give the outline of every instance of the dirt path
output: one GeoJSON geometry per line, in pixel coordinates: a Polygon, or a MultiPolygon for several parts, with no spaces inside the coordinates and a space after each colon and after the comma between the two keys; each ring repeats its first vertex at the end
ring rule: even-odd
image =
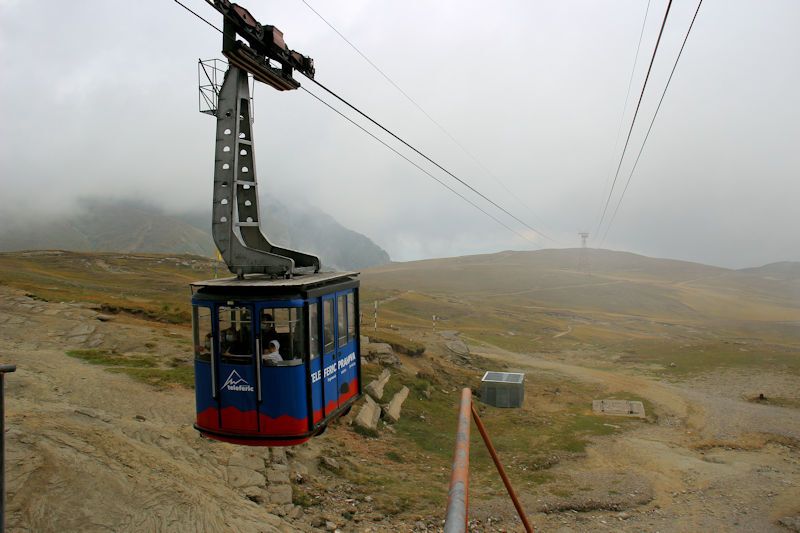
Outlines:
{"type": "MultiPolygon", "coordinates": [[[[740,399],[725,397],[708,390],[656,381],[647,377],[591,368],[506,351],[494,347],[476,353],[487,358],[517,366],[524,371],[549,371],[583,381],[605,385],[610,395],[616,392],[633,392],[655,403],[659,424],[645,424],[639,429],[602,439],[588,448],[585,460],[558,465],[551,471],[558,479],[571,480],[564,483],[565,490],[609,481],[628,488],[630,505],[621,504],[619,513],[604,511],[581,513],[539,514],[536,519],[541,528],[568,531],[638,531],[687,532],[716,530],[727,531],[787,531],[776,523],[781,517],[800,515],[800,460],[795,449],[754,437],[754,432],[800,439],[800,410],[751,404],[740,399]],[[635,505],[641,493],[652,489],[652,503],[635,505]]],[[[529,509],[541,506],[542,494],[523,492],[522,497],[529,509]]],[[[583,500],[577,495],[576,505],[583,500]]]]}
{"type": "Polygon", "coordinates": [[[645,377],[611,372],[604,370],[590,368],[546,359],[528,354],[523,354],[507,351],[497,347],[493,347],[486,351],[474,350],[476,354],[492,360],[514,364],[522,368],[547,370],[570,376],[583,381],[602,384],[609,388],[609,392],[633,392],[649,399],[663,408],[666,416],[676,417],[685,421],[689,421],[696,427],[700,427],[704,422],[703,413],[693,409],[681,391],[671,385],[654,381],[645,377]]]}
{"type": "Polygon", "coordinates": [[[554,335],[553,338],[559,338],[572,332],[572,326],[568,326],[568,328],[566,331],[560,332],[554,335]]]}

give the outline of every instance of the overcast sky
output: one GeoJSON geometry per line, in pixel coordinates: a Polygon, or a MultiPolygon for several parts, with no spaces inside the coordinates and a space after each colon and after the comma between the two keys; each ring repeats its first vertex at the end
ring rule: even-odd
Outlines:
{"type": "MultiPolygon", "coordinates": [[[[315,59],[318,78],[556,242],[545,240],[495,211],[491,212],[533,240],[528,241],[498,225],[301,91],[281,92],[259,85],[255,92],[255,152],[261,190],[285,202],[302,201],[322,208],[345,225],[372,238],[397,261],[514,249],[579,245],[578,231],[595,231],[668,0],[652,0],[627,110],[623,108],[647,0],[455,1],[308,0],[457,139],[481,164],[477,163],[378,74],[299,0],[251,1],[246,5],[261,23],[279,26],[289,46],[315,59]]],[[[151,199],[167,209],[186,210],[211,203],[215,119],[197,112],[197,58],[221,57],[221,36],[170,0],[61,2],[34,0],[0,0],[0,199],[6,216],[23,207],[38,216],[70,208],[80,196],[97,195],[151,199]]],[[[625,200],[604,244],[608,248],[734,267],[800,259],[800,37],[798,0],[705,0],[625,200]]],[[[697,0],[675,0],[616,190],[621,190],[694,11],[697,0]]],[[[200,0],[183,0],[219,26],[222,17],[200,0]]]]}

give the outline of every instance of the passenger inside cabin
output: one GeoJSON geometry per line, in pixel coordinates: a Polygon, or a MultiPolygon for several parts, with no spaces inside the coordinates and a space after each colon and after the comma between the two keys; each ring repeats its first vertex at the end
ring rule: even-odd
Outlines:
{"type": "Polygon", "coordinates": [[[283,359],[279,353],[280,345],[277,340],[271,340],[266,347],[263,354],[262,359],[265,363],[274,364],[283,362],[283,359]]]}
{"type": "Polygon", "coordinates": [[[275,324],[273,316],[268,313],[264,313],[264,319],[262,323],[262,330],[263,346],[268,347],[270,342],[278,339],[278,334],[275,328],[275,324]]]}
{"type": "Polygon", "coordinates": [[[232,348],[235,344],[237,339],[237,333],[234,327],[235,326],[231,326],[220,332],[220,336],[221,352],[224,354],[232,354],[232,348]]]}
{"type": "Polygon", "coordinates": [[[213,339],[212,333],[208,332],[205,336],[202,344],[198,346],[197,353],[198,351],[198,355],[210,355],[213,339]]]}
{"type": "Polygon", "coordinates": [[[248,331],[243,328],[242,331],[237,331],[233,325],[223,331],[221,335],[221,350],[224,355],[249,355],[251,352],[249,346],[249,336],[248,331]]]}

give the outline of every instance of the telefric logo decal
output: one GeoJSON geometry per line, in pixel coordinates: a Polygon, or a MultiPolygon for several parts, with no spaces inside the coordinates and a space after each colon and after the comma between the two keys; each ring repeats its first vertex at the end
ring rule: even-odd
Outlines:
{"type": "Polygon", "coordinates": [[[233,370],[221,388],[224,389],[235,392],[253,392],[254,388],[243,378],[240,376],[236,370],[233,370]]]}

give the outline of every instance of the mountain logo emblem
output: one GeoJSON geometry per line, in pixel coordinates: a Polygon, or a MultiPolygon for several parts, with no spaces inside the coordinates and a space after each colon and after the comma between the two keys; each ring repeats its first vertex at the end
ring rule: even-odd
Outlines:
{"type": "Polygon", "coordinates": [[[235,392],[253,392],[254,388],[243,378],[239,374],[236,370],[233,370],[223,385],[222,389],[235,392]]]}

